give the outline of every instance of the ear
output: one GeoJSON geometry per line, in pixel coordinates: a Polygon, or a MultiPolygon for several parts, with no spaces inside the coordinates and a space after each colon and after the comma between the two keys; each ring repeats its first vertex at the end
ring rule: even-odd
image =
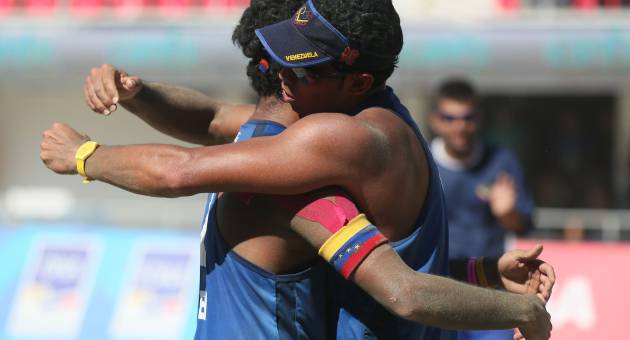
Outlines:
{"type": "Polygon", "coordinates": [[[346,89],[348,94],[354,96],[361,96],[365,94],[372,89],[374,82],[374,75],[367,73],[354,73],[346,76],[346,89]]]}

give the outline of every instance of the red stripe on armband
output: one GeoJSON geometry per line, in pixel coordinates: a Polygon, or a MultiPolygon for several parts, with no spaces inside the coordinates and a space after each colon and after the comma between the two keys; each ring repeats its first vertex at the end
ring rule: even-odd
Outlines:
{"type": "Polygon", "coordinates": [[[360,246],[359,250],[350,257],[344,264],[339,273],[346,279],[350,277],[355,270],[372,251],[379,246],[389,241],[380,233],[373,236],[360,246]]]}
{"type": "Polygon", "coordinates": [[[379,232],[377,228],[368,221],[364,214],[360,214],[337,232],[332,235],[321,247],[318,253],[345,278],[349,278],[361,262],[377,247],[387,241],[385,237],[379,232]]]}

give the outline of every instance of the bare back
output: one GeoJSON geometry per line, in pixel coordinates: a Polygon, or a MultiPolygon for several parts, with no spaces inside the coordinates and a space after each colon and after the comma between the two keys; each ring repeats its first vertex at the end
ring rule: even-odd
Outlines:
{"type": "MultiPolygon", "coordinates": [[[[385,236],[394,241],[405,237],[414,229],[416,220],[423,206],[429,180],[426,155],[413,130],[391,111],[380,109],[368,109],[350,118],[373,131],[378,140],[375,147],[365,150],[363,156],[384,160],[376,176],[373,171],[359,171],[353,175],[353,181],[350,185],[340,183],[337,188],[325,191],[326,195],[333,194],[349,196],[355,203],[360,211],[366,214],[379,228],[385,236]]],[[[219,199],[217,219],[221,235],[237,254],[263,269],[276,274],[295,272],[308,267],[317,257],[317,251],[290,228],[291,219],[286,208],[279,204],[277,195],[245,195],[238,193],[225,193],[219,199]]],[[[251,118],[278,121],[278,107],[260,105],[251,118]]],[[[318,197],[323,195],[318,193],[301,195],[318,197]]],[[[291,110],[288,104],[285,109],[291,110]]]]}

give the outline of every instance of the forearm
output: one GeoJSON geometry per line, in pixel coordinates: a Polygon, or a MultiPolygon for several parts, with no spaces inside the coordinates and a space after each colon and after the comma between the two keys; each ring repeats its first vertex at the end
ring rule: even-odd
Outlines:
{"type": "Polygon", "coordinates": [[[357,270],[354,276],[354,281],[385,307],[400,317],[424,324],[446,329],[506,329],[521,326],[531,318],[526,297],[500,291],[476,287],[439,276],[416,272],[407,267],[390,246],[382,246],[374,251],[357,270]]]}
{"type": "Polygon", "coordinates": [[[226,142],[225,138],[218,133],[213,135],[208,128],[223,104],[218,103],[207,96],[194,90],[170,85],[151,82],[146,82],[140,92],[134,98],[120,103],[125,108],[159,131],[175,138],[189,142],[204,145],[216,144],[226,142]]]}
{"type": "Polygon", "coordinates": [[[507,329],[523,326],[529,319],[529,313],[526,302],[523,296],[495,290],[485,289],[458,282],[447,278],[421,273],[413,273],[415,277],[411,286],[411,291],[417,294],[409,294],[411,298],[408,319],[446,329],[507,329]]]}
{"type": "MultiPolygon", "coordinates": [[[[366,252],[367,256],[354,272],[348,271],[350,278],[383,306],[398,316],[420,323],[448,329],[504,329],[521,326],[530,318],[527,301],[521,296],[476,287],[438,276],[415,272],[405,264],[395,251],[387,244],[366,252]]],[[[345,220],[352,218],[353,224],[345,227],[328,223],[326,227],[317,222],[318,216],[315,211],[325,215],[324,202],[330,202],[327,206],[331,207],[342,203],[345,197],[338,196],[331,200],[321,199],[310,205],[310,215],[307,211],[309,206],[297,213],[292,219],[291,228],[310,242],[315,248],[320,249],[320,254],[338,270],[336,255],[329,258],[327,253],[345,253],[344,246],[340,246],[339,239],[360,239],[358,231],[351,238],[345,231],[356,230],[356,209],[350,216],[346,216],[345,220]],[[334,237],[330,235],[333,230],[339,230],[334,237]]],[[[494,284],[500,281],[496,260],[490,259],[478,263],[486,266],[494,284]]],[[[468,259],[450,261],[458,276],[465,278],[468,259]]],[[[351,248],[360,253],[365,245],[350,241],[351,248]]],[[[344,276],[345,268],[344,264],[339,272],[344,276]]],[[[349,259],[343,263],[354,262],[349,259]]]]}
{"type": "MultiPolygon", "coordinates": [[[[280,159],[284,155],[293,153],[278,149],[270,153],[263,150],[258,146],[269,146],[269,137],[260,137],[253,140],[240,143],[205,147],[188,148],[169,145],[153,144],[122,146],[100,146],[92,156],[87,159],[85,167],[87,176],[113,185],[132,192],[152,196],[177,197],[210,192],[248,192],[287,195],[305,193],[328,184],[322,176],[312,176],[298,167],[289,167],[293,162],[286,163],[278,162],[269,163],[268,159],[280,159]]],[[[318,169],[309,165],[309,169],[318,169]]]]}
{"type": "Polygon", "coordinates": [[[128,191],[149,196],[171,197],[185,196],[189,193],[182,192],[180,188],[178,170],[190,160],[190,155],[186,148],[167,145],[133,145],[129,146],[100,146],[96,151],[86,162],[85,168],[87,174],[90,178],[108,183],[128,191]]]}

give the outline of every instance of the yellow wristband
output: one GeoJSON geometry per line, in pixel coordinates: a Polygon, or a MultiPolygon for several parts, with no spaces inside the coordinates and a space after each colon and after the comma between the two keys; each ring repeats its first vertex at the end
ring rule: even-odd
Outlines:
{"type": "Polygon", "coordinates": [[[99,145],[96,141],[87,141],[79,147],[75,155],[77,171],[80,175],[84,178],[83,183],[88,183],[92,181],[87,175],[85,171],[85,163],[88,158],[95,152],[99,145]]]}
{"type": "Polygon", "coordinates": [[[489,286],[483,266],[483,261],[484,257],[480,257],[476,259],[476,263],[475,264],[477,277],[479,284],[479,286],[484,287],[489,287],[489,286]]]}

